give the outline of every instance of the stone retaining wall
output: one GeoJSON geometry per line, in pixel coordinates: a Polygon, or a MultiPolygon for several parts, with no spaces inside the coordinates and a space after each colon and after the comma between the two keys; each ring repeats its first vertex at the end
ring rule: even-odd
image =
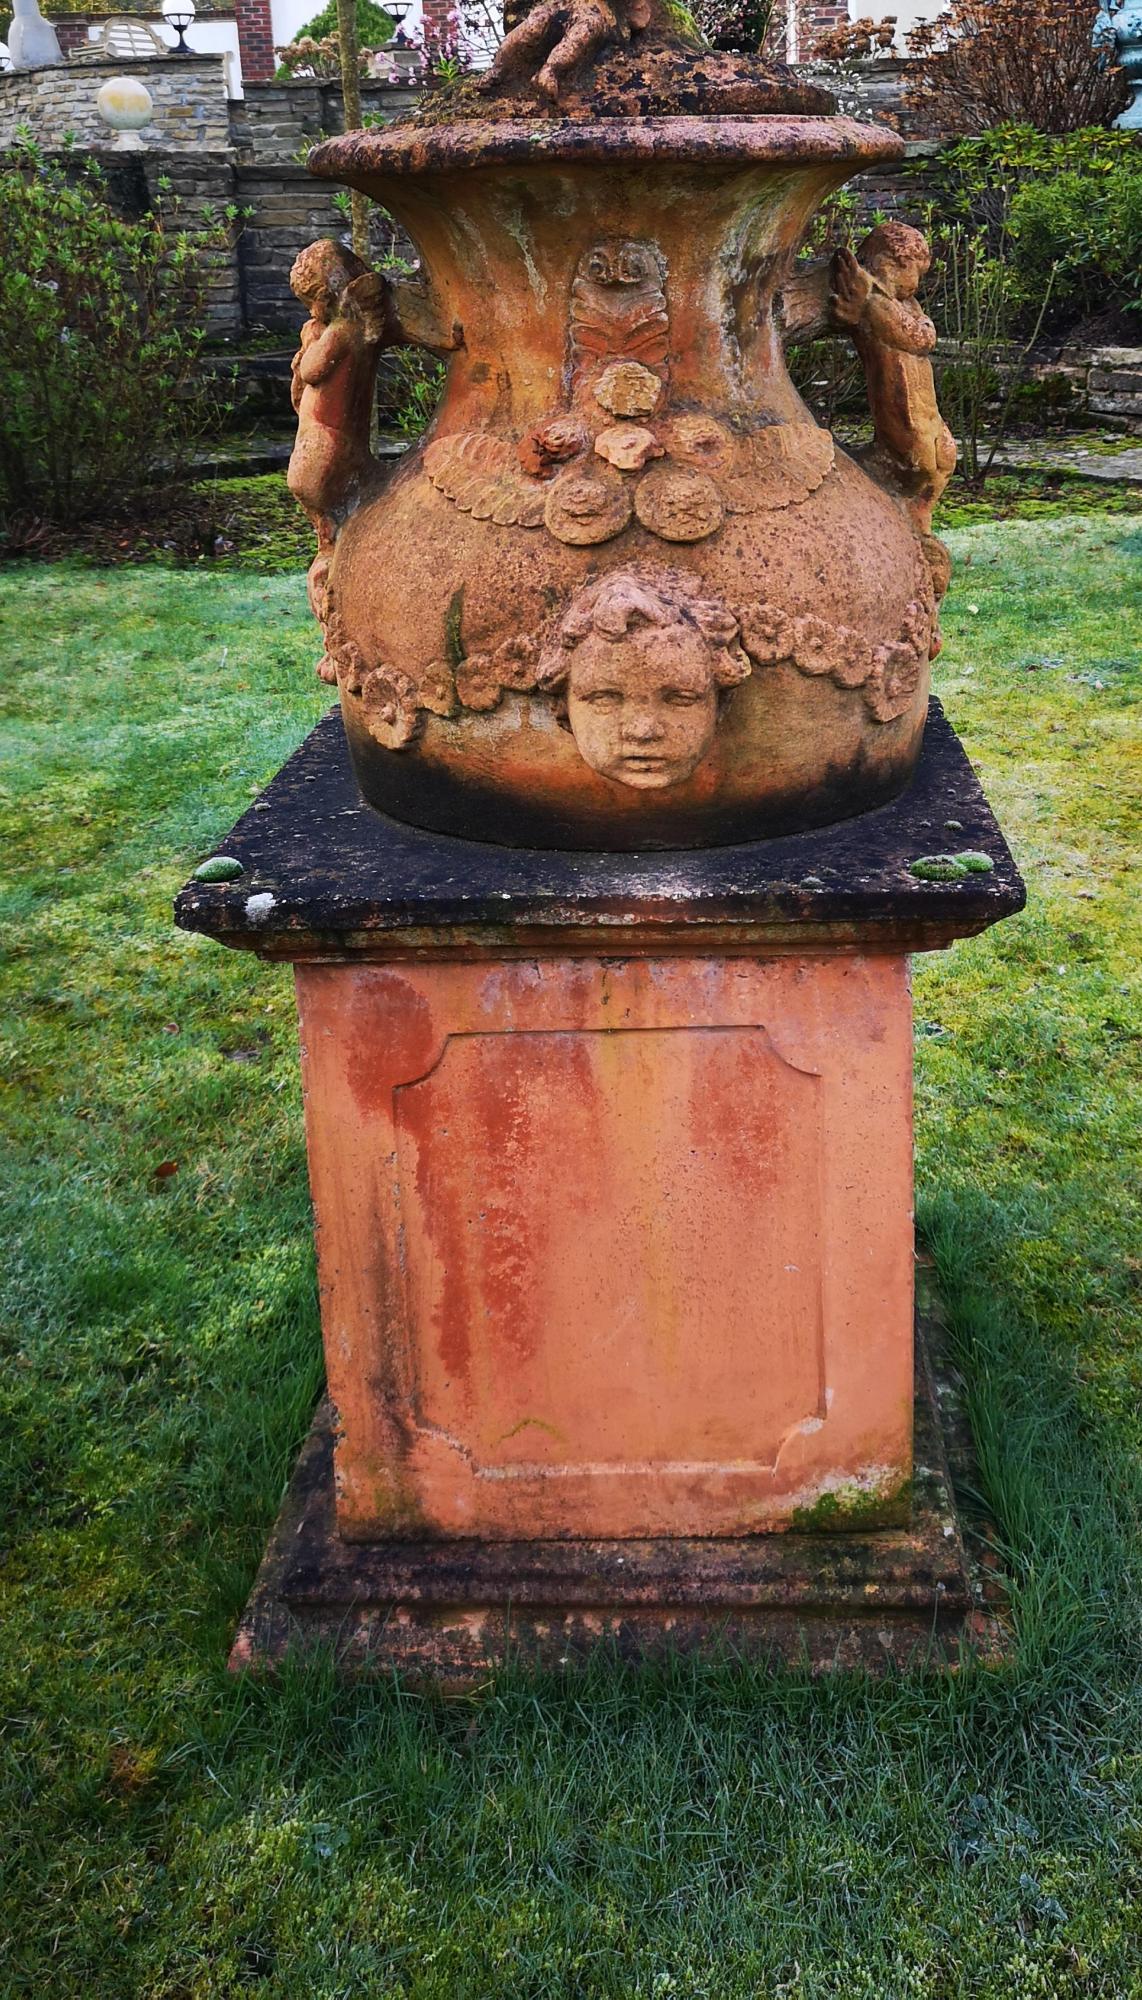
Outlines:
{"type": "MultiPolygon", "coordinates": [[[[341,86],[330,80],[300,80],[287,83],[247,83],[244,98],[230,105],[231,140],[243,160],[297,160],[303,148],[344,129],[341,86]]],[[[420,93],[411,87],[361,82],[362,116],[368,122],[390,122],[414,109],[420,93]]]]}
{"type": "Polygon", "coordinates": [[[101,85],[111,77],[132,76],[143,82],[154,99],[154,119],[140,133],[147,147],[227,154],[231,149],[230,111],[225,82],[225,60],[220,54],[136,60],[98,59],[0,75],[0,147],[11,144],[21,126],[27,126],[36,142],[46,149],[62,147],[71,134],[74,145],[94,149],[111,148],[113,137],[96,110],[96,96],[101,85]]]}
{"type": "Polygon", "coordinates": [[[207,278],[206,315],[208,338],[229,341],[241,340],[249,330],[239,260],[242,226],[240,218],[227,216],[235,204],[235,180],[232,159],[227,155],[191,156],[187,151],[155,152],[141,155],[148,205],[177,227],[195,234],[209,224],[213,233],[221,231],[224,240],[206,253],[207,278]]]}
{"type": "Polygon", "coordinates": [[[1088,357],[1075,357],[1079,367],[1085,362],[1085,402],[1092,414],[1124,422],[1132,429],[1142,432],[1142,348],[1116,348],[1095,349],[1088,357]]]}

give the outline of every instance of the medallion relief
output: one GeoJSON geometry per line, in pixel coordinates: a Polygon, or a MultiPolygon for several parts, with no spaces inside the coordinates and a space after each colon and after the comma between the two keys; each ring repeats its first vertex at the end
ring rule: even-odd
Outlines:
{"type": "Polygon", "coordinates": [[[665,542],[692,543],[716,534],[729,514],[751,514],[799,505],[817,489],[834,465],[834,439],[811,422],[779,424],[746,433],[701,412],[669,410],[669,320],[666,261],[655,244],[631,239],[606,239],[581,256],[571,288],[568,334],[569,410],[555,411],[515,442],[488,432],[463,432],[431,441],[422,461],[429,481],[462,511],[500,527],[539,528],[571,546],[589,546],[612,539],[635,519],[644,530],[665,542]]]}

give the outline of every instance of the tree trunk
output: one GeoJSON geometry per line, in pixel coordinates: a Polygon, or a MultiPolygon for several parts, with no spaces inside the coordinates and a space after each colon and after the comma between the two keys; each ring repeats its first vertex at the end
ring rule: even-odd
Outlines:
{"type": "MultiPolygon", "coordinates": [[[[343,122],[345,132],[359,131],[362,121],[360,86],[359,45],[356,12],[356,0],[337,0],[338,39],[343,100],[343,122]]],[[[363,193],[353,189],[351,196],[351,237],[353,250],[359,257],[368,258],[368,199],[363,193]]]]}

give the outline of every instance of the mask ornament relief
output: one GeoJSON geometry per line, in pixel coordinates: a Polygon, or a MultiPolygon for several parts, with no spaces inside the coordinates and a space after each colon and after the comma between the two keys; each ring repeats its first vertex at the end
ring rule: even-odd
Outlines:
{"type": "Polygon", "coordinates": [[[826,263],[797,262],[797,247],[815,203],[862,166],[897,156],[895,135],[820,113],[821,94],[712,51],[684,64],[706,63],[707,116],[671,115],[676,57],[665,15],[646,10],[531,8],[515,23],[488,78],[469,89],[462,117],[327,141],[310,164],[385,202],[424,257],[418,279],[390,285],[331,243],[303,253],[292,281],[312,312],[294,369],[300,432],[288,476],[318,535],[309,593],[326,641],[319,673],[337,683],[357,774],[367,800],[399,819],[477,839],[613,849],[714,844],[822,825],[881,804],[907,784],[919,751],[948,560],[931,533],[931,510],[954,465],[954,446],[936,405],[930,357],[935,333],[916,296],[929,259],[919,232],[889,223],[826,263]],[[381,349],[412,341],[448,358],[447,384],[430,433],[387,480],[368,454],[368,411],[381,349]],[[875,439],[864,456],[844,453],[801,402],[784,366],[786,344],[826,336],[851,340],[864,369],[875,439]],[[649,122],[623,115],[635,47],[660,80],[661,114],[649,122]]]}

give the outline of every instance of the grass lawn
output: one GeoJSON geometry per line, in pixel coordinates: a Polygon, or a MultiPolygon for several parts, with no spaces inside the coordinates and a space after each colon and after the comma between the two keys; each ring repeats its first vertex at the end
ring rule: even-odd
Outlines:
{"type": "Polygon", "coordinates": [[[1142,1344],[1139,1339],[1137,916],[1126,874],[1136,828],[1142,519],[1049,507],[1040,519],[972,520],[949,535],[958,559],[937,681],[1030,881],[1027,913],[915,965],[921,1222],[937,1258],[1013,1581],[1019,1657],[1008,1670],[868,1681],[775,1679],[733,1665],[537,1682],[513,1675],[447,1704],[388,1685],[340,1687],[317,1665],[268,1686],[227,1680],[226,1647],[318,1390],[321,1368],[289,976],[172,929],[171,894],[324,707],[302,577],[142,567],[111,572],[65,564],[0,570],[5,671],[2,794],[6,963],[1,1076],[6,1162],[0,1608],[0,1994],[91,2000],[336,2000],[394,1995],[440,2000],[1026,2000],[1142,1996],[1142,1344]]]}

